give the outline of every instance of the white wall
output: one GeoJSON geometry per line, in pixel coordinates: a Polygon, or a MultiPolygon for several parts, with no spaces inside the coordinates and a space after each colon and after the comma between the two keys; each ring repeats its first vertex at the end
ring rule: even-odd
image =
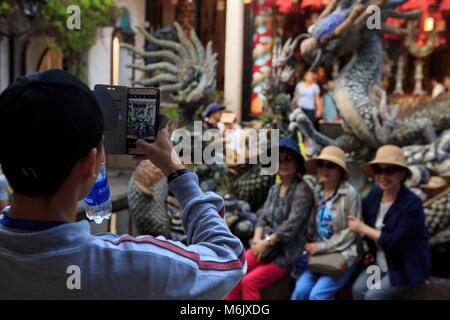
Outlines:
{"type": "Polygon", "coordinates": [[[92,89],[97,84],[111,84],[111,61],[112,39],[113,27],[106,27],[97,29],[97,34],[96,41],[95,45],[91,47],[88,53],[88,77],[89,85],[92,89]]]}

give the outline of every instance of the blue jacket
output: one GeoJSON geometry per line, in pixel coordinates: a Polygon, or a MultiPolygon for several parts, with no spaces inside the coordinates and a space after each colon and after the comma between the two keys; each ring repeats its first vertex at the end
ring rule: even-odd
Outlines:
{"type": "Polygon", "coordinates": [[[204,194],[199,187],[195,174],[189,173],[177,178],[169,184],[170,190],[174,193],[183,209],[182,220],[189,246],[159,237],[144,236],[134,237],[127,235],[120,236],[108,233],[92,236],[87,221],[63,224],[43,231],[29,231],[13,229],[0,224],[0,300],[5,299],[223,299],[241,279],[246,271],[246,265],[243,246],[238,238],[231,234],[223,217],[223,199],[213,193],[204,194]]]}
{"type": "MultiPolygon", "coordinates": [[[[383,225],[380,238],[377,242],[378,247],[384,250],[388,266],[391,285],[396,286],[412,285],[420,282],[429,277],[431,270],[431,258],[425,225],[423,208],[421,200],[411,191],[403,185],[397,197],[397,198],[388,211],[383,221],[383,225]]],[[[380,206],[382,195],[382,190],[376,185],[363,201],[363,216],[365,221],[369,226],[374,227],[380,206]]],[[[377,250],[373,241],[369,241],[373,250],[377,250]]]]}

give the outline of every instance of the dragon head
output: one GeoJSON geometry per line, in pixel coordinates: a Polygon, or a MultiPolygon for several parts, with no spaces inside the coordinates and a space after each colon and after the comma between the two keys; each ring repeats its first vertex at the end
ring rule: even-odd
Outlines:
{"type": "MultiPolygon", "coordinates": [[[[320,15],[315,23],[308,28],[308,33],[300,35],[298,38],[302,39],[300,48],[302,55],[306,61],[310,63],[312,69],[321,64],[329,62],[338,57],[351,53],[359,42],[363,29],[367,29],[367,22],[369,17],[378,13],[380,14],[379,21],[383,21],[392,14],[393,9],[407,0],[332,0],[320,15]]],[[[382,31],[386,31],[381,27],[382,31]]]]}

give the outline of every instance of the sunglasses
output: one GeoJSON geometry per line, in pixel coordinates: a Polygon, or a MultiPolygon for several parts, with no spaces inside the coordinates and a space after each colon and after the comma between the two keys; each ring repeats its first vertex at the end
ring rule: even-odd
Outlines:
{"type": "Polygon", "coordinates": [[[374,165],[373,164],[372,169],[375,175],[383,175],[381,174],[388,175],[392,175],[402,170],[402,168],[393,165],[382,168],[382,167],[378,165],[374,165]]]}
{"type": "Polygon", "coordinates": [[[334,163],[327,161],[323,161],[319,160],[318,162],[317,160],[316,166],[319,168],[323,168],[332,170],[333,169],[337,168],[338,166],[334,163]]]}
{"type": "Polygon", "coordinates": [[[284,156],[280,156],[279,159],[280,162],[290,162],[295,160],[295,156],[291,155],[288,155],[284,156]]]}

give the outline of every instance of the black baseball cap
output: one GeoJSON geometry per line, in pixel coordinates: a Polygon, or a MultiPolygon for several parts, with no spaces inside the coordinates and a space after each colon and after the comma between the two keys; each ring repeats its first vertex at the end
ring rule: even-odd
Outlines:
{"type": "Polygon", "coordinates": [[[104,130],[109,130],[115,127],[118,121],[118,109],[112,97],[106,92],[91,91],[82,81],[64,70],[54,69],[46,71],[34,73],[19,78],[0,94],[0,162],[7,178],[15,192],[30,196],[52,196],[67,178],[76,162],[88,154],[91,149],[100,146],[104,130]]]}
{"type": "Polygon", "coordinates": [[[209,117],[212,113],[218,111],[226,109],[224,108],[226,107],[222,104],[215,102],[211,103],[205,108],[205,109],[202,114],[203,117],[209,117]]]}

